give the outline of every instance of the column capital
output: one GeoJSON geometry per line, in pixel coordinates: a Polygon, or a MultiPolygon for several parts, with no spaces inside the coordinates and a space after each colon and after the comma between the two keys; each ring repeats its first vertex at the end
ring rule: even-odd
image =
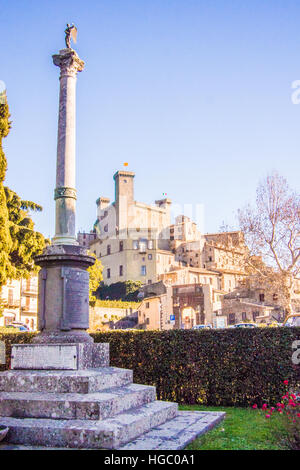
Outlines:
{"type": "Polygon", "coordinates": [[[59,51],[59,54],[55,54],[52,56],[54,65],[59,66],[61,70],[61,76],[71,76],[76,77],[77,72],[81,72],[84,68],[84,61],[80,59],[75,50],[71,49],[63,49],[59,51]]]}

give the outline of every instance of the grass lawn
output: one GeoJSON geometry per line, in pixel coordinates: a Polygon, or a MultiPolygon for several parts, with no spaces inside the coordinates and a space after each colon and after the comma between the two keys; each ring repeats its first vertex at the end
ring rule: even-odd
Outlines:
{"type": "Polygon", "coordinates": [[[213,407],[181,405],[180,410],[215,411],[226,411],[226,418],[217,427],[194,441],[185,448],[188,450],[280,450],[289,448],[282,441],[285,434],[285,430],[283,426],[281,415],[275,415],[270,419],[266,419],[264,415],[255,410],[245,408],[223,407],[213,407]]]}

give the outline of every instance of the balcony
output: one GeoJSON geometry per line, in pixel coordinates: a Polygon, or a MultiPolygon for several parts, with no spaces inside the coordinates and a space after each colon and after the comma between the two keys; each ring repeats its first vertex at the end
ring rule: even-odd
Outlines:
{"type": "Polygon", "coordinates": [[[1,302],[4,307],[13,308],[18,308],[20,305],[20,300],[18,299],[12,299],[14,300],[8,299],[1,299],[1,302]]]}
{"type": "Polygon", "coordinates": [[[38,287],[36,286],[24,286],[22,289],[22,294],[25,295],[30,295],[37,296],[38,292],[38,287]]]}
{"type": "Polygon", "coordinates": [[[37,306],[33,307],[35,306],[26,306],[21,308],[21,314],[33,315],[37,315],[37,306]]]}

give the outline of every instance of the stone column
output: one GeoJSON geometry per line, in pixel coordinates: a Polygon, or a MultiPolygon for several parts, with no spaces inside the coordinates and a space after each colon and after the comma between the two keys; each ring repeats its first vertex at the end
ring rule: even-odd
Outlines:
{"type": "Polygon", "coordinates": [[[76,78],[77,72],[83,70],[84,63],[73,49],[62,49],[58,54],[53,56],[54,64],[60,67],[60,89],[57,152],[56,186],[55,190],[56,210],[56,229],[52,244],[45,249],[42,255],[36,257],[34,262],[42,268],[39,273],[38,320],[38,327],[40,334],[35,337],[34,342],[39,343],[92,343],[93,341],[86,331],[89,327],[89,274],[87,270],[95,261],[93,257],[89,256],[86,248],[78,245],[75,235],[75,204],[76,200],[75,177],[75,120],[76,78]]]}
{"type": "Polygon", "coordinates": [[[75,140],[76,92],[76,84],[77,72],[83,71],[84,63],[73,49],[61,49],[58,55],[53,55],[53,61],[56,66],[60,67],[60,86],[59,109],[57,151],[56,185],[54,198],[56,202],[56,222],[55,235],[52,241],[54,245],[68,244],[75,245],[77,244],[75,232],[75,208],[76,200],[75,177],[75,140]]]}

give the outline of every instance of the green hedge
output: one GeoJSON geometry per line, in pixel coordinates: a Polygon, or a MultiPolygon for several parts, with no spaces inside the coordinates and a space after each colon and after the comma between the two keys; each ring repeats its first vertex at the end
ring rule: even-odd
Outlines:
{"type": "Polygon", "coordinates": [[[6,364],[0,364],[0,371],[6,370],[10,367],[11,347],[12,344],[21,344],[30,343],[32,339],[35,335],[35,333],[14,332],[8,332],[6,331],[10,329],[3,328],[0,328],[0,341],[4,341],[6,345],[6,364]]]}
{"type": "Polygon", "coordinates": [[[99,307],[112,308],[118,308],[127,309],[131,308],[136,311],[140,304],[139,302],[135,302],[118,300],[104,300],[96,299],[93,306],[99,307]]]}
{"type": "MultiPolygon", "coordinates": [[[[247,406],[254,403],[276,403],[284,392],[283,380],[288,379],[291,384],[299,383],[299,366],[292,363],[292,342],[300,339],[300,328],[259,328],[251,329],[203,330],[141,331],[128,332],[124,331],[96,332],[91,334],[96,342],[110,342],[111,366],[134,369],[134,382],[156,386],[158,399],[190,404],[201,404],[219,406],[247,406]]],[[[13,334],[0,335],[0,340],[6,338],[10,342],[28,342],[30,334],[17,333],[13,334]]]]}

